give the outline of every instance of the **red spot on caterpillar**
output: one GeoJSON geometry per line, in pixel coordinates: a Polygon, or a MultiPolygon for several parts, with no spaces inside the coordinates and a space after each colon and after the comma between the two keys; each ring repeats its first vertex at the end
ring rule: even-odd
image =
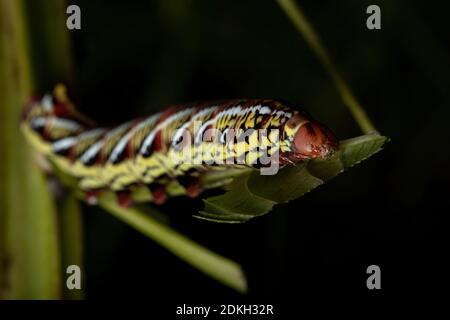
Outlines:
{"type": "Polygon", "coordinates": [[[201,189],[198,183],[194,184],[192,184],[186,187],[186,192],[187,196],[191,198],[195,198],[201,193],[201,189]]]}
{"type": "Polygon", "coordinates": [[[122,190],[117,192],[118,202],[121,207],[126,208],[130,207],[133,203],[133,202],[130,191],[126,190],[122,190]]]}
{"type": "Polygon", "coordinates": [[[71,147],[70,148],[68,152],[68,156],[67,156],[70,162],[73,163],[77,160],[77,158],[75,148],[76,146],[75,145],[71,147]]]}
{"type": "Polygon", "coordinates": [[[156,186],[151,188],[152,198],[154,203],[158,205],[161,205],[166,202],[167,198],[167,195],[165,191],[165,187],[162,185],[158,185],[156,186]]]}
{"type": "MultiPolygon", "coordinates": [[[[132,137],[130,137],[127,142],[124,152],[124,159],[130,159],[134,156],[133,141],[132,137]]],[[[139,118],[135,120],[137,121],[135,121],[130,129],[131,131],[143,121],[146,119],[142,117],[139,118]]]]}
{"type": "Polygon", "coordinates": [[[156,134],[152,145],[152,149],[155,151],[161,151],[163,146],[162,143],[162,133],[160,129],[156,134]]]}
{"type": "Polygon", "coordinates": [[[49,126],[49,122],[47,118],[45,121],[44,127],[43,127],[41,135],[42,135],[42,139],[46,140],[44,141],[49,141],[51,137],[51,128],[49,126]]]}
{"type": "Polygon", "coordinates": [[[70,109],[66,104],[62,103],[56,103],[53,107],[53,114],[57,117],[62,117],[71,114],[70,109]]]}
{"type": "Polygon", "coordinates": [[[204,142],[212,142],[213,137],[213,132],[214,126],[212,125],[208,125],[203,132],[203,136],[202,138],[204,142]]]}
{"type": "MultiPolygon", "coordinates": [[[[100,166],[104,164],[107,158],[102,151],[104,150],[99,150],[95,155],[94,158],[93,163],[96,165],[100,166]]],[[[101,148],[103,149],[103,147],[101,148]]]]}
{"type": "Polygon", "coordinates": [[[85,191],[86,202],[90,205],[97,205],[98,203],[98,194],[99,194],[98,190],[87,190],[89,191],[85,191]]]}
{"type": "Polygon", "coordinates": [[[179,183],[185,188],[186,194],[189,197],[194,198],[198,196],[201,193],[202,189],[201,189],[198,177],[187,176],[178,178],[179,183]]]}
{"type": "MultiPolygon", "coordinates": [[[[155,135],[154,139],[152,143],[152,150],[155,151],[159,151],[163,152],[166,150],[161,150],[165,147],[162,142],[162,130],[158,130],[155,135]]],[[[171,106],[173,107],[169,107],[166,111],[162,113],[157,122],[158,125],[164,121],[166,119],[172,115],[180,110],[182,108],[179,106],[171,106]]]]}
{"type": "Polygon", "coordinates": [[[132,139],[130,139],[127,143],[125,150],[125,153],[124,158],[127,159],[131,159],[134,155],[132,141],[132,139]]]}

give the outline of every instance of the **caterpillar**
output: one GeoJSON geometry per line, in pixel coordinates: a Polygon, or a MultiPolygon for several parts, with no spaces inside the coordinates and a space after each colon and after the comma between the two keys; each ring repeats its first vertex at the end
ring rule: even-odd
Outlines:
{"type": "Polygon", "coordinates": [[[338,148],[337,139],[331,130],[315,120],[307,113],[297,109],[287,102],[268,99],[240,99],[211,102],[200,102],[171,106],[161,112],[142,118],[132,120],[112,128],[93,127],[92,121],[80,113],[68,97],[66,86],[58,84],[51,93],[31,99],[24,109],[21,119],[21,128],[27,140],[35,149],[63,172],[76,179],[80,189],[84,191],[89,203],[95,203],[99,192],[106,189],[116,192],[121,205],[130,206],[130,189],[134,186],[146,185],[152,194],[149,200],[161,205],[168,197],[166,186],[173,181],[179,182],[188,196],[196,197],[206,188],[199,183],[201,176],[224,170],[251,168],[265,170],[276,168],[268,174],[274,174],[280,167],[297,164],[310,159],[327,157],[338,148]]]}

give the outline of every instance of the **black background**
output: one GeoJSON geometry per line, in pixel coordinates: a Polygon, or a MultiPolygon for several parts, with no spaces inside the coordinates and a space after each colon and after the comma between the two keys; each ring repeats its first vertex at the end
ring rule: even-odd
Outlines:
{"type": "MultiPolygon", "coordinates": [[[[309,194],[288,204],[277,206],[270,214],[241,225],[221,225],[194,219],[190,216],[203,206],[201,201],[182,198],[173,199],[160,209],[168,216],[173,227],[209,248],[242,264],[249,279],[249,295],[245,298],[198,272],[149,239],[97,208],[85,207],[86,242],[85,247],[86,294],[88,299],[130,299],[145,300],[148,306],[166,306],[167,315],[175,312],[175,306],[185,303],[197,304],[251,302],[276,304],[284,314],[317,300],[325,307],[331,300],[363,301],[376,304],[381,299],[433,295],[445,288],[448,248],[444,218],[448,214],[449,148],[448,138],[450,71],[448,39],[448,4],[426,1],[301,1],[302,7],[326,45],[337,66],[381,133],[392,139],[382,152],[309,194]],[[366,28],[366,7],[371,4],[379,4],[382,14],[382,29],[371,31],[366,28]],[[366,286],[366,269],[371,263],[381,267],[381,291],[369,291],[366,286]]],[[[73,1],[82,8],[82,31],[71,31],[76,59],[77,92],[83,112],[105,125],[159,110],[172,103],[241,97],[283,98],[297,104],[333,129],[341,140],[362,134],[343,104],[330,78],[303,39],[274,1],[86,1],[73,1]]]]}

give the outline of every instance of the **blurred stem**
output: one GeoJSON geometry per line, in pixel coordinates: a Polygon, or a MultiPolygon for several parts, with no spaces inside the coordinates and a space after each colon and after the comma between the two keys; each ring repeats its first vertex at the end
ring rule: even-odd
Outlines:
{"type": "Polygon", "coordinates": [[[3,243],[0,247],[3,255],[2,282],[1,292],[4,298],[15,299],[54,299],[60,297],[60,272],[59,247],[55,208],[43,174],[33,164],[32,155],[25,146],[18,124],[23,106],[32,90],[32,75],[29,52],[27,27],[22,1],[0,0],[0,126],[2,157],[1,168],[3,189],[1,204],[1,236],[3,243]]]}
{"type": "MultiPolygon", "coordinates": [[[[59,208],[61,231],[61,237],[63,276],[66,276],[65,271],[69,265],[83,266],[83,232],[82,217],[79,203],[72,191],[68,194],[63,196],[61,205],[59,208]]],[[[84,292],[81,290],[69,290],[66,288],[64,295],[65,299],[78,300],[84,298],[84,292]]],[[[81,287],[84,288],[84,283],[81,287]]]]}
{"type": "Polygon", "coordinates": [[[303,12],[299,5],[296,4],[294,0],[276,0],[285,13],[292,21],[299,33],[301,33],[322,64],[333,80],[344,104],[349,110],[361,129],[365,134],[377,132],[375,127],[362,107],[353,94],[351,90],[333,63],[324,46],[321,42],[319,37],[303,12]]]}
{"type": "MultiPolygon", "coordinates": [[[[99,198],[99,205],[104,209],[116,217],[155,241],[187,263],[225,285],[241,293],[247,293],[247,285],[245,276],[240,265],[235,262],[213,252],[157,221],[150,216],[139,211],[133,208],[124,208],[118,205],[116,199],[111,195],[106,195],[99,198]]],[[[80,198],[84,197],[80,194],[80,198]]]]}
{"type": "MultiPolygon", "coordinates": [[[[67,2],[63,0],[48,0],[42,1],[24,0],[26,15],[29,26],[37,26],[29,29],[30,36],[31,58],[33,64],[35,91],[40,92],[45,92],[52,88],[56,83],[63,81],[69,84],[72,90],[75,86],[73,78],[74,70],[69,32],[66,26],[66,12],[67,2]]],[[[81,211],[74,194],[70,193],[62,197],[58,211],[61,247],[61,270],[57,272],[65,279],[67,266],[76,265],[83,269],[82,262],[82,250],[83,236],[81,211]]],[[[64,290],[64,298],[73,299],[83,299],[83,292],[79,290],[64,290]]]]}

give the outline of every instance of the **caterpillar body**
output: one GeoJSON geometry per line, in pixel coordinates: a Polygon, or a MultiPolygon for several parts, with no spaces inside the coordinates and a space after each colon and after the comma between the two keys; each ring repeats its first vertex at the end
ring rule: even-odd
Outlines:
{"type": "Polygon", "coordinates": [[[185,190],[187,195],[194,197],[202,191],[203,187],[199,182],[200,176],[221,170],[248,168],[265,169],[293,165],[312,158],[326,157],[336,150],[338,146],[336,137],[328,128],[316,121],[306,112],[294,109],[290,104],[278,100],[260,99],[229,100],[217,102],[204,102],[173,106],[148,117],[132,120],[110,129],[93,127],[89,120],[79,113],[66,94],[66,88],[62,85],[57,85],[52,93],[30,101],[23,112],[21,126],[27,140],[62,171],[76,178],[81,189],[87,193],[89,202],[94,202],[99,191],[109,189],[118,193],[120,204],[129,205],[129,189],[137,185],[145,185],[149,187],[152,197],[148,200],[160,204],[168,197],[164,186],[175,179],[185,190]]]}

